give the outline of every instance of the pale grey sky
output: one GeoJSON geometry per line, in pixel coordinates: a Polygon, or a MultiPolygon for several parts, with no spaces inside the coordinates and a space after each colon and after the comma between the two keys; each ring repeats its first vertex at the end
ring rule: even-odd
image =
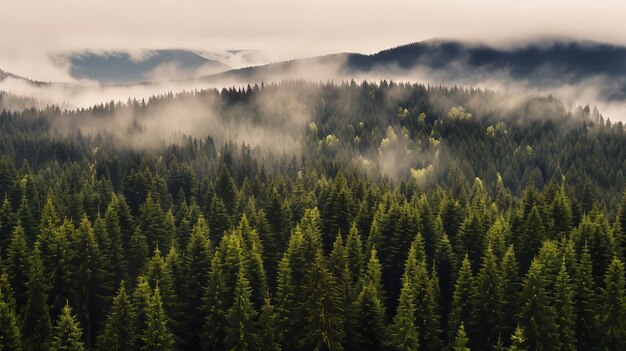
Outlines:
{"type": "Polygon", "coordinates": [[[228,0],[218,1],[196,0],[114,0],[100,1],[66,0],[2,0],[0,20],[0,69],[41,80],[71,81],[63,62],[51,62],[50,56],[68,51],[85,49],[106,50],[118,49],[129,50],[167,48],[187,48],[202,51],[233,49],[256,49],[272,60],[276,60],[338,52],[352,51],[368,53],[396,45],[438,37],[483,41],[503,45],[520,42],[530,37],[557,36],[626,44],[626,2],[615,0],[580,1],[548,0],[458,0],[332,0],[302,1],[272,0],[258,1],[228,0]]]}

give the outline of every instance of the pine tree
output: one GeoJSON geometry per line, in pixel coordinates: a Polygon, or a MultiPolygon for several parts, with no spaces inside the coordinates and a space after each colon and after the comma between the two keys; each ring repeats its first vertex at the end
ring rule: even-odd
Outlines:
{"type": "Polygon", "coordinates": [[[351,278],[351,285],[355,286],[365,269],[365,260],[363,250],[363,243],[359,232],[356,226],[353,225],[351,228],[345,244],[346,259],[351,278]]]}
{"type": "Polygon", "coordinates": [[[117,294],[113,300],[113,305],[111,311],[107,317],[101,334],[98,341],[98,350],[127,351],[134,350],[136,339],[136,312],[133,304],[125,289],[123,280],[117,294]]]}
{"type": "Polygon", "coordinates": [[[166,230],[166,216],[157,197],[153,194],[149,193],[144,204],[142,204],[140,209],[141,215],[139,218],[138,226],[146,236],[148,246],[150,251],[153,251],[157,244],[158,246],[167,247],[171,241],[173,233],[166,230]]]}
{"type": "Polygon", "coordinates": [[[128,254],[129,260],[128,262],[129,266],[129,272],[131,279],[135,279],[143,273],[145,269],[146,262],[148,258],[149,252],[149,248],[146,237],[143,231],[138,227],[134,231],[132,235],[129,240],[128,254]]]}
{"type": "Polygon", "coordinates": [[[47,288],[45,284],[45,279],[43,266],[38,248],[36,246],[31,256],[29,268],[29,276],[27,286],[28,291],[27,300],[22,321],[22,335],[24,339],[23,349],[37,351],[47,351],[51,329],[51,325],[49,312],[47,304],[47,288]]]}
{"type": "Polygon", "coordinates": [[[526,351],[527,349],[524,345],[526,344],[526,340],[524,336],[524,332],[522,328],[519,326],[517,326],[514,333],[511,337],[511,345],[508,349],[508,351],[526,351]]]}
{"type": "Polygon", "coordinates": [[[558,335],[558,326],[556,323],[554,307],[549,304],[548,297],[545,288],[546,283],[543,277],[542,267],[539,261],[534,259],[526,276],[522,293],[522,309],[521,320],[526,336],[526,344],[530,350],[557,350],[561,347],[558,335]]]}
{"type": "Polygon", "coordinates": [[[458,329],[461,323],[465,321],[470,321],[472,316],[472,306],[471,302],[474,295],[474,278],[471,269],[471,264],[467,255],[466,255],[459,269],[452,299],[451,310],[449,318],[449,327],[448,325],[449,340],[453,340],[455,336],[454,334],[458,329]]]}
{"type": "Polygon", "coordinates": [[[556,320],[558,327],[558,333],[561,346],[561,350],[576,350],[575,328],[576,316],[574,308],[573,291],[565,262],[563,261],[560,270],[556,279],[554,295],[554,305],[557,318],[556,320]]]}
{"type": "Polygon", "coordinates": [[[0,208],[0,247],[6,247],[11,234],[14,230],[14,228],[17,224],[17,217],[15,213],[13,213],[12,206],[10,201],[8,195],[5,194],[4,199],[0,208]]]}
{"type": "Polygon", "coordinates": [[[281,334],[279,322],[279,316],[275,307],[271,303],[270,298],[266,297],[260,313],[258,321],[259,331],[258,350],[277,351],[281,351],[281,334]]]}
{"type": "Polygon", "coordinates": [[[601,315],[601,322],[602,328],[605,332],[604,346],[608,350],[624,350],[626,347],[626,291],[624,279],[624,265],[619,259],[614,258],[606,272],[604,279],[605,285],[602,296],[603,304],[603,312],[601,315]]]}
{"type": "Polygon", "coordinates": [[[158,285],[160,290],[164,308],[170,319],[168,324],[171,329],[174,329],[174,326],[178,321],[173,319],[175,313],[179,308],[179,300],[174,287],[174,279],[167,268],[165,261],[161,255],[158,245],[155,249],[153,257],[150,260],[147,265],[145,276],[153,289],[158,285]]]}
{"type": "Polygon", "coordinates": [[[509,246],[503,257],[500,265],[502,281],[503,297],[503,302],[502,307],[505,312],[503,316],[503,335],[512,335],[515,331],[517,324],[517,316],[520,308],[519,297],[522,285],[520,281],[518,264],[515,255],[513,247],[509,246]]]}
{"type": "Polygon", "coordinates": [[[385,325],[386,313],[384,303],[384,293],[382,285],[381,267],[374,247],[371,252],[366,273],[362,279],[361,290],[354,304],[355,317],[357,320],[355,330],[357,331],[356,340],[356,348],[363,350],[378,350],[382,348],[386,345],[386,330],[385,325]]]}
{"type": "Polygon", "coordinates": [[[7,258],[5,263],[7,272],[11,283],[18,308],[21,308],[25,305],[27,297],[27,290],[26,283],[28,279],[27,275],[29,262],[30,251],[26,239],[25,233],[21,225],[18,224],[11,235],[8,247],[7,248],[7,258]]]}
{"type": "Polygon", "coordinates": [[[461,322],[461,323],[456,334],[456,338],[455,338],[453,347],[452,348],[453,351],[470,351],[470,348],[468,346],[469,342],[468,339],[463,322],[461,322]]]}
{"type": "Polygon", "coordinates": [[[113,279],[114,282],[119,282],[127,276],[128,272],[128,262],[124,250],[126,242],[124,237],[119,215],[117,202],[119,201],[116,195],[112,193],[112,199],[107,208],[104,217],[104,219],[109,237],[110,245],[107,249],[107,256],[110,261],[113,279]]]}
{"type": "Polygon", "coordinates": [[[341,301],[340,294],[337,288],[337,284],[334,278],[327,268],[325,260],[320,251],[318,251],[313,262],[307,271],[304,283],[304,294],[307,298],[304,307],[304,313],[306,321],[303,341],[301,346],[310,349],[343,350],[342,341],[344,336],[341,301]]]}
{"type": "Polygon", "coordinates": [[[258,337],[255,324],[256,312],[251,300],[251,288],[247,279],[244,266],[240,264],[239,269],[237,282],[234,288],[234,299],[232,304],[226,314],[226,331],[225,346],[230,350],[244,351],[256,348],[258,343],[258,337]]]}
{"type": "Polygon", "coordinates": [[[393,323],[390,334],[390,342],[394,349],[397,350],[415,351],[419,350],[419,335],[415,323],[416,308],[414,303],[415,297],[413,296],[414,292],[411,286],[408,277],[403,278],[403,286],[400,295],[399,304],[393,323]]]}
{"type": "Polygon", "coordinates": [[[426,266],[423,242],[419,234],[411,245],[406,259],[403,279],[408,279],[413,290],[413,294],[416,311],[414,319],[420,338],[419,345],[426,350],[434,350],[439,349],[442,345],[440,334],[440,319],[438,313],[438,303],[436,294],[437,288],[433,285],[433,281],[429,276],[426,266]]]}
{"type": "Polygon", "coordinates": [[[259,309],[263,305],[266,291],[268,290],[267,279],[263,262],[263,248],[259,237],[256,230],[250,227],[249,223],[246,216],[242,215],[241,219],[238,226],[235,230],[236,234],[241,237],[242,241],[243,257],[245,261],[247,278],[252,289],[252,296],[255,308],[259,309]]]}
{"type": "Polygon", "coordinates": [[[62,310],[60,315],[53,329],[51,342],[50,343],[50,351],[84,351],[85,347],[83,341],[82,331],[77,321],[75,316],[71,314],[71,309],[67,303],[66,305],[62,310]]]}
{"type": "Polygon", "coordinates": [[[596,293],[596,289],[592,273],[592,267],[591,256],[586,245],[584,246],[578,262],[576,266],[575,277],[575,290],[574,294],[576,317],[576,339],[578,342],[578,349],[592,349],[599,344],[600,335],[596,314],[600,309],[596,293]]]}
{"type": "Polygon", "coordinates": [[[456,257],[453,250],[452,245],[446,234],[440,234],[436,242],[434,263],[437,269],[435,273],[437,273],[439,277],[439,284],[441,311],[441,328],[445,330],[448,324],[448,316],[449,316],[454,288],[455,278],[458,265],[456,261],[456,257]]]}
{"type": "Polygon", "coordinates": [[[157,285],[146,307],[146,327],[141,336],[144,344],[141,349],[144,351],[167,351],[174,350],[174,338],[167,326],[167,317],[163,307],[159,289],[157,285]]]}
{"type": "Polygon", "coordinates": [[[84,328],[85,344],[89,349],[95,341],[95,337],[98,332],[99,322],[102,317],[102,311],[106,309],[107,304],[103,297],[107,296],[107,292],[112,290],[106,284],[104,269],[102,265],[102,258],[90,221],[84,216],[80,224],[75,233],[75,236],[70,244],[72,251],[72,266],[74,269],[72,273],[73,287],[73,293],[72,300],[76,309],[79,321],[84,328]]]}
{"type": "Polygon", "coordinates": [[[529,268],[531,261],[535,256],[541,247],[546,237],[544,224],[538,208],[535,204],[531,209],[524,224],[522,237],[515,243],[515,247],[518,251],[517,255],[520,265],[521,271],[524,272],[529,268]]]}
{"type": "Polygon", "coordinates": [[[280,333],[280,337],[283,341],[283,349],[291,349],[297,347],[297,330],[292,326],[301,321],[302,317],[297,301],[295,299],[294,290],[297,288],[293,285],[292,274],[289,258],[286,253],[279,263],[277,274],[277,285],[275,297],[279,328],[280,333]]]}
{"type": "Polygon", "coordinates": [[[187,349],[197,349],[200,342],[200,337],[201,327],[204,321],[204,312],[200,309],[203,305],[203,297],[208,284],[212,284],[207,279],[211,270],[211,261],[213,255],[209,238],[209,227],[203,216],[200,215],[197,220],[187,244],[184,257],[186,281],[185,291],[181,298],[186,321],[185,328],[187,337],[184,344],[187,349]]]}
{"type": "Polygon", "coordinates": [[[0,350],[5,351],[22,351],[21,335],[18,326],[18,320],[14,308],[8,303],[6,301],[2,290],[0,290],[0,350]]]}
{"type": "Polygon", "coordinates": [[[134,305],[136,314],[135,325],[135,329],[137,333],[136,337],[136,341],[134,349],[138,350],[142,349],[145,345],[142,334],[147,328],[147,321],[148,307],[152,300],[152,291],[148,282],[144,277],[140,276],[137,280],[136,286],[133,292],[132,301],[132,305],[134,305]]]}
{"type": "Polygon", "coordinates": [[[563,179],[559,190],[553,199],[550,210],[553,223],[553,233],[552,238],[555,239],[562,235],[569,234],[572,228],[573,222],[573,218],[571,206],[571,203],[565,191],[565,183],[563,179]]]}
{"type": "Polygon", "coordinates": [[[474,337],[475,348],[483,350],[490,349],[501,335],[502,331],[503,315],[503,308],[504,297],[501,277],[498,265],[496,263],[496,258],[490,246],[488,246],[484,255],[482,265],[476,278],[476,286],[472,298],[474,309],[471,332],[474,337]]]}

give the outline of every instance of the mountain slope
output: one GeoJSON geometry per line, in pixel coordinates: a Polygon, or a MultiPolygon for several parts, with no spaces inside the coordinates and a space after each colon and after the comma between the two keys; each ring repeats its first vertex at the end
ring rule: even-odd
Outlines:
{"type": "Polygon", "coordinates": [[[69,56],[70,74],[77,79],[84,79],[95,80],[105,84],[128,84],[164,80],[169,80],[191,78],[199,75],[215,73],[231,69],[231,67],[215,60],[209,59],[193,52],[184,50],[151,50],[142,52],[139,57],[132,56],[127,52],[98,53],[94,52],[75,53],[69,56]]]}

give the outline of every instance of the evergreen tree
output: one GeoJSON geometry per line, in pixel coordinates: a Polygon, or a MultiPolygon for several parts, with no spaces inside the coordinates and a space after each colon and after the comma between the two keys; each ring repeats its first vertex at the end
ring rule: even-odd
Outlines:
{"type": "Polygon", "coordinates": [[[60,315],[52,331],[52,338],[50,344],[50,351],[84,351],[85,347],[83,341],[82,331],[76,318],[71,312],[71,309],[68,303],[62,310],[60,315]]]}
{"type": "Polygon", "coordinates": [[[554,305],[557,318],[556,320],[558,327],[558,333],[561,346],[561,350],[576,350],[575,328],[576,316],[574,308],[573,291],[565,262],[563,261],[558,275],[556,279],[554,295],[554,305]]]}
{"type": "Polygon", "coordinates": [[[436,292],[437,290],[429,276],[426,266],[424,249],[420,234],[418,235],[411,245],[405,265],[404,275],[403,279],[408,279],[413,290],[413,294],[416,311],[414,319],[420,338],[419,345],[426,350],[434,350],[441,348],[440,325],[440,319],[437,313],[438,307],[436,292]]]}
{"type": "Polygon", "coordinates": [[[279,316],[275,307],[271,303],[270,298],[266,297],[260,313],[258,321],[259,331],[258,347],[260,350],[277,351],[281,351],[281,334],[279,322],[279,316]]]}
{"type": "Polygon", "coordinates": [[[128,254],[129,260],[128,262],[129,266],[129,272],[131,279],[135,279],[142,274],[143,274],[148,257],[149,253],[149,248],[146,237],[143,231],[138,227],[134,231],[132,235],[129,240],[128,254]]]}
{"type": "Polygon", "coordinates": [[[5,248],[9,240],[11,234],[14,230],[14,228],[17,224],[17,216],[13,211],[11,203],[8,196],[5,193],[5,196],[1,206],[0,207],[0,247],[5,248]]]}
{"type": "Polygon", "coordinates": [[[408,277],[403,278],[403,286],[400,295],[398,309],[394,318],[390,333],[390,342],[395,350],[404,351],[415,351],[419,350],[419,335],[415,323],[416,308],[414,303],[415,297],[413,296],[414,292],[411,286],[408,277]]]}
{"type": "Polygon", "coordinates": [[[213,284],[208,279],[211,268],[212,253],[211,244],[209,240],[209,227],[203,216],[199,216],[191,234],[185,250],[185,255],[184,259],[186,276],[186,284],[185,291],[181,298],[185,315],[185,328],[187,337],[184,344],[187,349],[196,349],[199,347],[201,327],[204,321],[204,313],[201,308],[203,305],[203,296],[208,285],[206,284],[213,284]]]}
{"type": "Polygon", "coordinates": [[[244,266],[240,264],[239,269],[237,282],[234,288],[234,299],[232,304],[226,313],[226,332],[225,345],[230,350],[238,350],[242,351],[252,349],[258,346],[258,337],[255,323],[256,313],[251,300],[251,290],[250,285],[247,279],[244,266]]]}
{"type": "Polygon", "coordinates": [[[524,345],[526,344],[526,340],[524,336],[524,332],[522,328],[518,326],[517,326],[514,333],[511,337],[511,345],[508,349],[508,351],[526,351],[527,349],[524,345]]]}
{"type": "Polygon", "coordinates": [[[517,324],[517,316],[520,309],[519,295],[522,287],[519,276],[519,269],[516,257],[512,246],[509,247],[503,257],[500,265],[502,281],[503,297],[503,302],[502,307],[505,312],[503,315],[503,325],[504,335],[512,335],[515,331],[517,324]]]}
{"type": "Polygon", "coordinates": [[[529,349],[536,350],[558,350],[561,346],[558,333],[558,328],[554,308],[549,303],[545,287],[546,283],[543,277],[542,267],[538,260],[533,260],[530,268],[525,278],[522,294],[522,312],[520,320],[524,329],[526,336],[526,344],[529,349]]]}
{"type": "Polygon", "coordinates": [[[84,216],[80,224],[70,245],[72,252],[72,266],[74,269],[72,273],[73,287],[72,301],[74,301],[74,305],[77,312],[78,319],[84,330],[85,344],[89,349],[95,341],[95,337],[98,332],[99,323],[102,317],[103,310],[107,308],[107,303],[104,299],[111,287],[106,286],[105,273],[102,264],[102,259],[90,221],[84,216]]]}
{"type": "Polygon", "coordinates": [[[304,311],[306,321],[304,338],[301,345],[307,349],[343,350],[342,342],[344,335],[342,315],[341,299],[335,279],[326,267],[326,263],[320,251],[318,251],[309,269],[307,270],[303,289],[307,297],[304,307],[304,311]]]}
{"type": "Polygon", "coordinates": [[[22,351],[22,344],[20,331],[18,327],[18,323],[16,314],[14,308],[8,303],[6,301],[2,290],[0,290],[0,350],[5,351],[22,351]]]}
{"type": "Polygon", "coordinates": [[[27,300],[22,321],[22,334],[24,342],[23,345],[25,350],[44,351],[48,350],[49,340],[51,329],[51,325],[49,311],[47,304],[47,288],[45,283],[45,279],[43,266],[38,248],[35,247],[31,256],[29,268],[29,276],[27,286],[28,291],[27,300]]]}
{"type": "Polygon", "coordinates": [[[472,306],[471,302],[474,295],[474,278],[471,269],[471,264],[467,255],[466,255],[459,269],[452,299],[451,309],[448,328],[449,334],[449,340],[453,340],[455,336],[454,334],[458,329],[461,323],[465,321],[471,321],[472,315],[472,306]]]}
{"type": "Polygon", "coordinates": [[[127,276],[128,272],[128,266],[127,257],[125,254],[125,245],[127,242],[124,237],[119,214],[117,202],[119,201],[116,195],[112,193],[112,199],[107,208],[105,213],[104,218],[109,239],[109,247],[106,248],[106,254],[110,262],[112,278],[114,282],[119,282],[127,276]]]}
{"type": "Polygon", "coordinates": [[[626,348],[626,291],[624,279],[624,265],[619,259],[614,258],[606,272],[605,277],[605,287],[602,294],[603,306],[601,317],[602,330],[605,331],[604,347],[608,350],[622,350],[626,348]]]}
{"type": "Polygon", "coordinates": [[[304,318],[294,292],[296,287],[293,283],[292,273],[289,259],[286,253],[279,264],[277,274],[277,285],[275,297],[280,337],[282,341],[283,349],[290,349],[298,347],[299,335],[298,330],[293,326],[299,324],[304,318]]]}
{"type": "Polygon", "coordinates": [[[27,288],[26,286],[30,252],[26,239],[25,233],[21,225],[18,224],[11,235],[8,247],[7,248],[7,258],[5,263],[6,269],[15,297],[17,306],[21,308],[25,305],[27,297],[27,288]]]}
{"type": "Polygon", "coordinates": [[[490,246],[488,246],[484,255],[482,265],[476,278],[476,286],[472,298],[474,309],[471,332],[475,339],[474,344],[476,349],[486,350],[490,349],[501,335],[502,331],[503,315],[503,305],[504,299],[502,281],[498,265],[496,263],[496,259],[490,246]]]}
{"type": "Polygon", "coordinates": [[[167,247],[171,241],[173,233],[166,231],[166,216],[157,197],[153,194],[149,193],[144,204],[142,204],[140,209],[141,213],[138,223],[141,230],[146,236],[148,246],[150,251],[153,251],[157,244],[163,247],[167,247]]]}
{"type": "Polygon", "coordinates": [[[453,351],[470,351],[470,348],[468,346],[469,343],[467,335],[465,331],[464,324],[462,321],[461,323],[456,334],[456,338],[455,338],[453,347],[452,348],[453,351]]]}
{"type": "Polygon", "coordinates": [[[575,290],[574,295],[576,315],[576,339],[578,342],[578,348],[590,350],[599,344],[600,333],[598,329],[598,323],[596,314],[600,309],[596,293],[596,289],[592,273],[592,265],[591,258],[587,246],[585,246],[576,265],[575,278],[575,290]]]}
{"type": "Polygon", "coordinates": [[[167,317],[163,307],[159,289],[157,285],[146,307],[146,326],[141,337],[144,344],[142,348],[143,351],[165,351],[174,350],[174,338],[167,326],[167,317]]]}
{"type": "Polygon", "coordinates": [[[353,225],[351,228],[345,244],[346,259],[351,279],[351,285],[355,286],[365,269],[365,262],[363,250],[363,243],[359,232],[356,226],[353,225]]]}
{"type": "Polygon", "coordinates": [[[364,350],[378,350],[383,348],[386,344],[386,313],[384,305],[384,294],[382,284],[381,268],[375,248],[373,248],[370,257],[366,273],[363,279],[361,290],[354,304],[355,317],[357,320],[355,324],[356,336],[356,348],[364,350]]]}
{"type": "Polygon", "coordinates": [[[516,254],[520,264],[521,271],[524,272],[528,269],[532,260],[538,252],[542,245],[546,237],[545,234],[545,229],[541,215],[537,206],[533,206],[529,214],[528,215],[523,227],[523,234],[518,241],[514,243],[515,247],[518,251],[516,254]]]}
{"type": "Polygon", "coordinates": [[[124,282],[121,282],[120,287],[117,294],[113,300],[113,305],[111,310],[106,319],[103,330],[98,341],[98,350],[127,351],[133,350],[135,345],[137,332],[135,327],[136,319],[136,312],[131,299],[128,295],[124,286],[124,282]]]}

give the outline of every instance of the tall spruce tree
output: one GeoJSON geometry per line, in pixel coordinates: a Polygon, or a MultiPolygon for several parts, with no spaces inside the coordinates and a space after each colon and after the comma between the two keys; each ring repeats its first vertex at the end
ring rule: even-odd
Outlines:
{"type": "Polygon", "coordinates": [[[36,246],[31,256],[29,268],[29,276],[27,286],[28,291],[27,300],[22,320],[22,336],[24,341],[23,345],[25,350],[42,351],[47,351],[50,342],[51,324],[49,310],[47,303],[48,298],[43,266],[39,250],[36,246]]]}
{"type": "Polygon", "coordinates": [[[543,276],[541,263],[536,259],[534,259],[525,278],[522,294],[522,311],[520,321],[524,329],[526,337],[526,344],[529,349],[536,350],[559,350],[561,346],[558,333],[558,327],[554,308],[550,303],[545,289],[546,283],[543,276]]]}
{"type": "Polygon", "coordinates": [[[152,294],[146,307],[146,325],[141,336],[144,344],[142,348],[143,351],[169,351],[174,350],[174,339],[172,334],[167,325],[168,318],[163,307],[159,287],[157,286],[152,294]]]}
{"type": "Polygon", "coordinates": [[[390,343],[393,349],[401,351],[415,351],[419,350],[419,344],[420,338],[415,323],[416,308],[414,303],[415,297],[413,296],[414,292],[410,284],[410,280],[406,276],[403,280],[403,286],[401,292],[397,311],[393,321],[393,324],[390,330],[390,343]]]}
{"type": "Polygon", "coordinates": [[[0,290],[0,350],[5,351],[21,351],[22,349],[21,333],[18,327],[18,320],[13,306],[12,306],[6,301],[2,290],[0,290]]]}
{"type": "Polygon", "coordinates": [[[355,347],[362,350],[379,350],[385,347],[387,343],[386,332],[386,314],[384,302],[384,293],[382,285],[381,267],[377,255],[375,248],[373,248],[370,255],[366,272],[361,283],[361,290],[354,304],[354,311],[356,320],[355,325],[356,334],[355,347]]]}
{"type": "Polygon", "coordinates": [[[82,331],[76,318],[72,313],[71,309],[67,303],[66,305],[62,310],[60,315],[53,329],[50,345],[50,351],[84,351],[85,348],[82,331]]]}
{"type": "Polygon", "coordinates": [[[619,259],[614,258],[608,268],[604,278],[605,284],[602,295],[603,305],[600,322],[605,335],[603,345],[608,350],[621,350],[626,349],[626,290],[624,278],[624,265],[619,259]]]}
{"type": "Polygon", "coordinates": [[[320,249],[315,256],[314,260],[308,269],[305,276],[303,289],[306,297],[303,311],[305,316],[306,323],[301,347],[308,349],[343,350],[342,342],[344,337],[344,332],[343,328],[344,322],[342,318],[343,313],[341,301],[341,296],[335,279],[326,266],[326,262],[320,249]]]}
{"type": "Polygon", "coordinates": [[[124,282],[120,282],[120,287],[117,294],[114,298],[112,308],[107,317],[102,332],[99,337],[98,342],[98,350],[127,351],[134,350],[137,336],[136,323],[136,312],[133,303],[124,286],[124,282]]]}
{"type": "Polygon", "coordinates": [[[257,313],[251,301],[251,288],[247,278],[244,265],[240,265],[236,284],[233,291],[234,295],[233,303],[226,312],[226,335],[224,343],[227,349],[232,350],[243,351],[253,349],[258,347],[258,335],[256,323],[256,317],[257,313]]]}
{"type": "Polygon", "coordinates": [[[561,346],[561,350],[576,350],[575,328],[576,318],[574,307],[574,297],[571,280],[567,272],[567,267],[565,261],[563,260],[560,270],[556,279],[554,295],[554,305],[557,318],[556,320],[558,327],[558,333],[561,346]]]}

